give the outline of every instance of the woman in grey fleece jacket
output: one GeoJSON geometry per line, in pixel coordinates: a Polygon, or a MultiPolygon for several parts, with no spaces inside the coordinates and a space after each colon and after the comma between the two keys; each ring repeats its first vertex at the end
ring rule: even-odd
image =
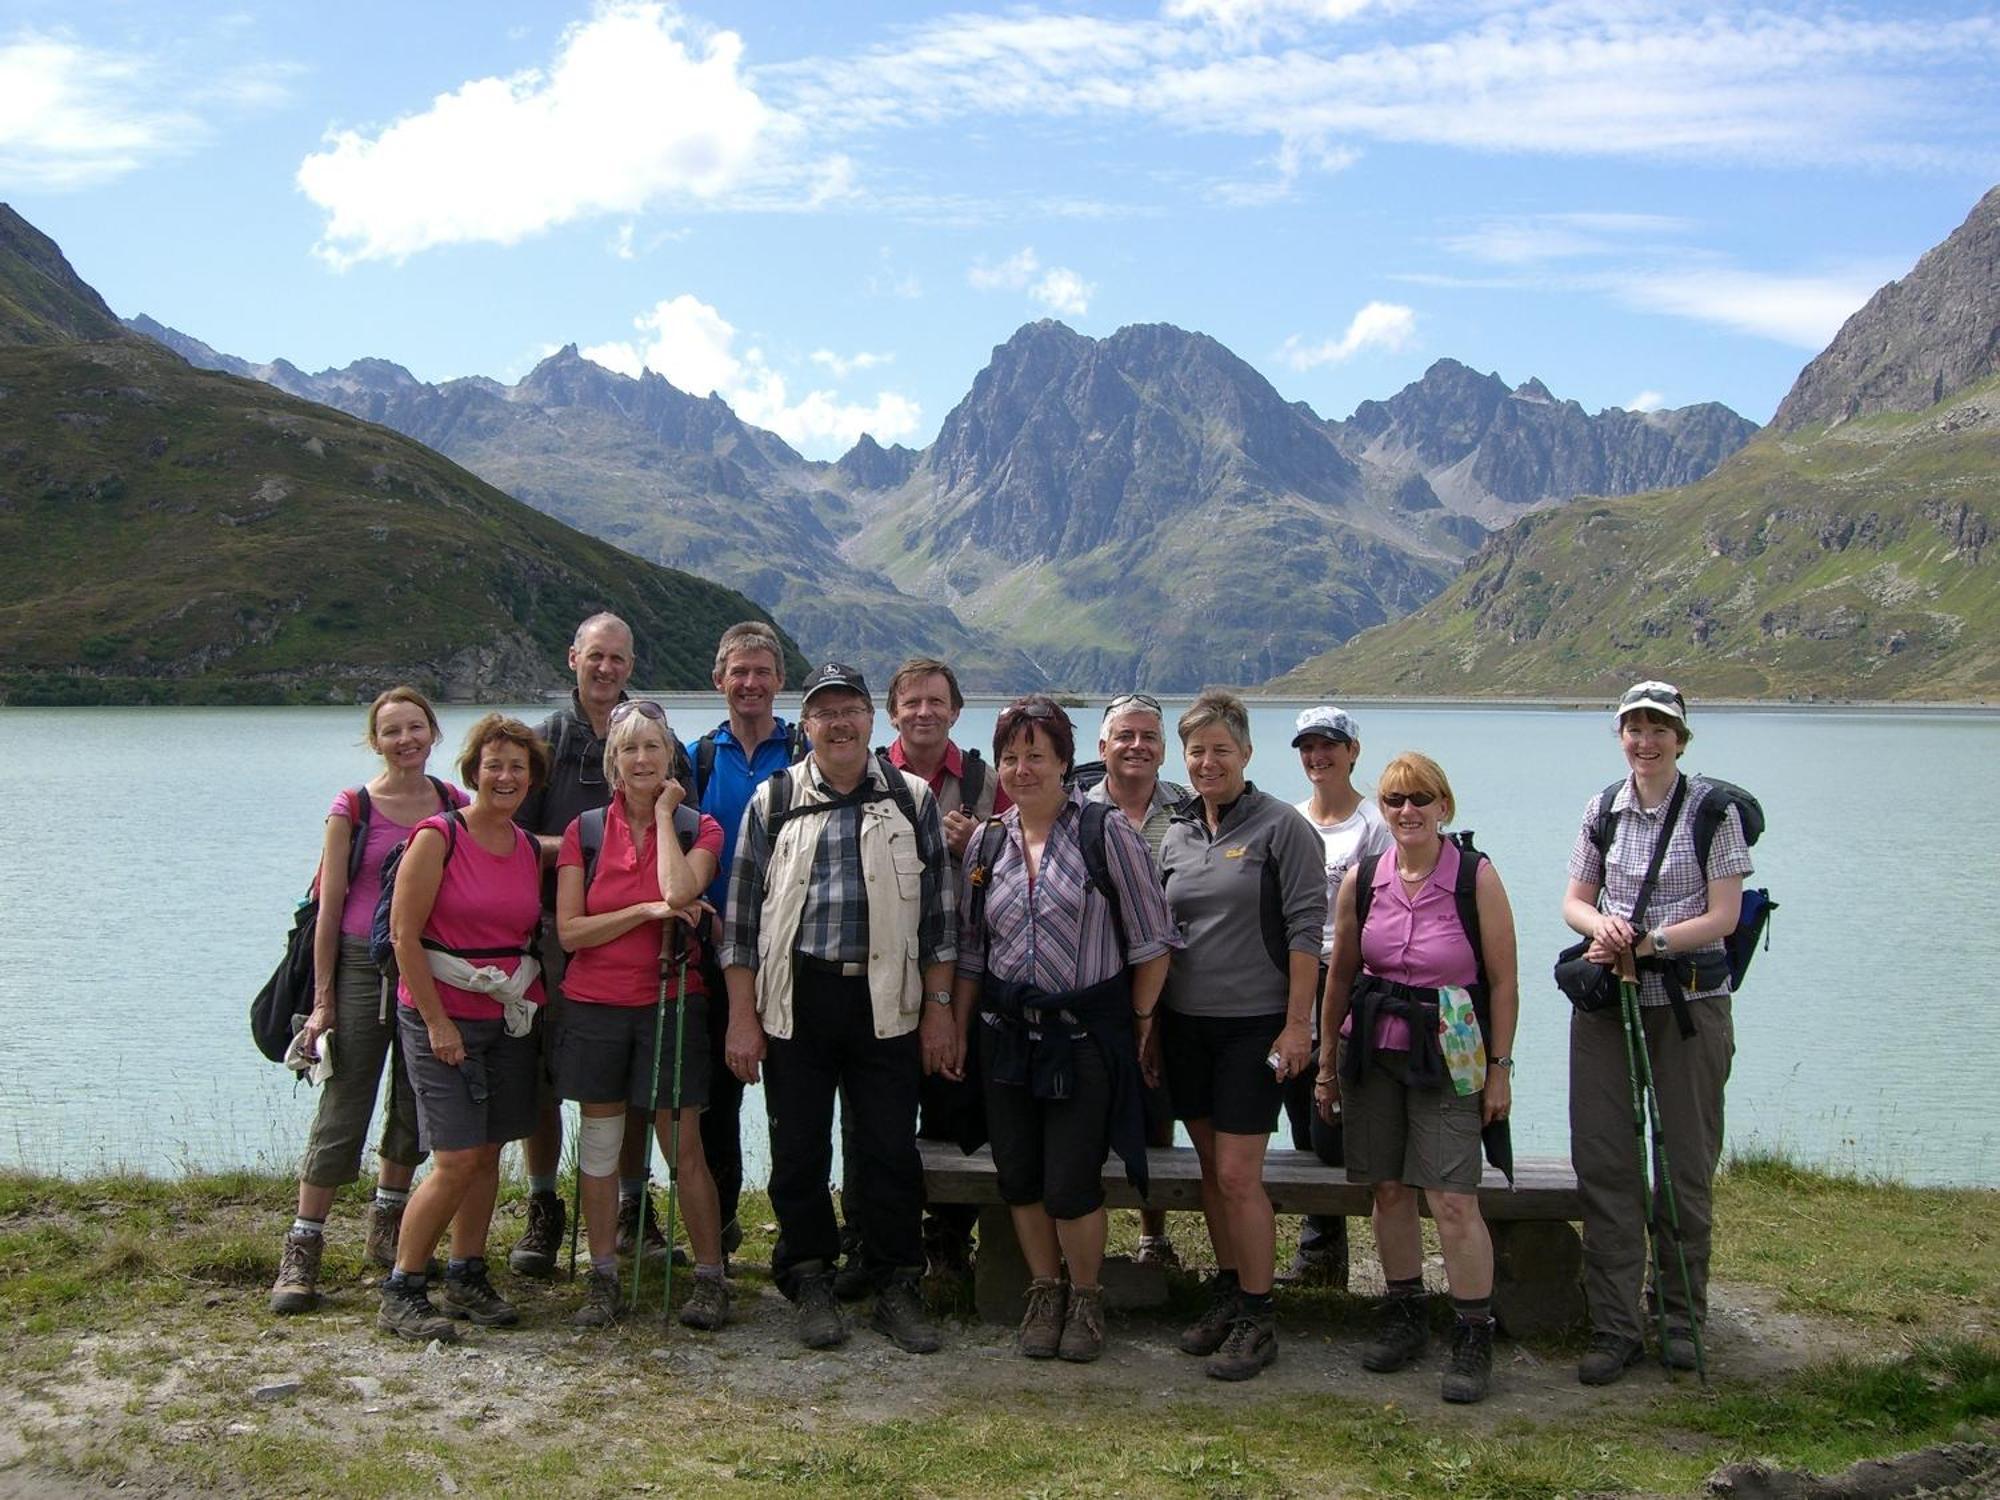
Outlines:
{"type": "Polygon", "coordinates": [[[1295,807],[1257,790],[1244,777],[1252,751],[1246,710],[1239,698],[1213,691],[1200,697],[1178,724],[1194,798],[1177,813],[1162,842],[1161,865],[1167,900],[1186,945],[1172,959],[1163,1000],[1164,1024],[1148,1040],[1146,1066],[1165,1073],[1176,1116],[1184,1120],[1201,1162],[1204,1211],[1218,1267],[1208,1310],[1180,1336],[1183,1351],[1208,1357],[1207,1374],[1230,1381],[1251,1378],[1277,1357],[1271,1298],[1275,1239],[1273,1211],[1262,1180],[1265,1151],[1281,1110],[1284,1081],[1311,1066],[1310,1023],[1326,909],[1323,849],[1319,834],[1295,807]]]}

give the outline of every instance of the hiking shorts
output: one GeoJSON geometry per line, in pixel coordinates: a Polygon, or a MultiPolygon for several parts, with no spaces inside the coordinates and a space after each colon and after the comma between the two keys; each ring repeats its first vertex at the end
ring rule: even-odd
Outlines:
{"type": "Polygon", "coordinates": [[[1175,1116],[1184,1121],[1207,1119],[1217,1132],[1266,1137],[1274,1131],[1282,1108],[1283,1090],[1266,1059],[1286,1020],[1283,1011],[1261,1016],[1192,1016],[1168,1008],[1162,1011],[1162,1067],[1175,1116]]]}
{"type": "Polygon", "coordinates": [[[501,1020],[455,1020],[466,1049],[466,1060],[456,1067],[439,1062],[431,1051],[427,1026],[413,1006],[398,1006],[402,1056],[416,1099],[420,1146],[426,1151],[461,1150],[518,1140],[532,1132],[536,1122],[537,1043],[534,1036],[509,1037],[501,1020]]]}
{"type": "MultiPolygon", "coordinates": [[[[673,1108],[675,1057],[675,1006],[670,998],[663,1018],[660,1069],[656,1087],[653,1075],[653,1044],[658,1013],[656,1005],[618,1006],[570,999],[551,1052],[551,1068],[558,1097],[587,1105],[622,1101],[634,1108],[656,1111],[673,1108]]],[[[680,1053],[680,1108],[702,1109],[709,1103],[708,1005],[704,995],[688,995],[680,1053]]]]}
{"type": "Polygon", "coordinates": [[[1439,1088],[1411,1088],[1402,1081],[1408,1052],[1378,1050],[1360,1083],[1341,1080],[1344,1157],[1347,1180],[1354,1183],[1396,1182],[1413,1187],[1460,1193],[1477,1192],[1483,1176],[1481,1136],[1483,1095],[1460,1095],[1448,1084],[1439,1088]]]}

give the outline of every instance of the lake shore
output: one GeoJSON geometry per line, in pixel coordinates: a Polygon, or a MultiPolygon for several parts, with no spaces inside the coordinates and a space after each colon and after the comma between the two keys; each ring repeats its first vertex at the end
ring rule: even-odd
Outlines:
{"type": "MultiPolygon", "coordinates": [[[[359,1262],[359,1200],[340,1204],[330,1227],[328,1301],[319,1313],[280,1321],[262,1308],[286,1220],[289,1184],[272,1176],[82,1180],[0,1175],[0,1311],[14,1331],[0,1424],[0,1495],[286,1495],[711,1493],[1151,1495],[1693,1493],[1721,1466],[1754,1459],[1815,1472],[1943,1444],[2000,1442],[2000,1194],[1827,1178],[1769,1161],[1736,1164],[1719,1182],[1712,1392],[1647,1365],[1603,1391],[1575,1384],[1576,1337],[1500,1342],[1493,1399],[1476,1408],[1444,1408],[1435,1394],[1440,1350],[1414,1370],[1381,1377],[1359,1369],[1378,1275],[1357,1224],[1354,1293],[1282,1289],[1283,1357],[1261,1379],[1220,1387],[1172,1345],[1201,1294],[1188,1280],[1165,1313],[1114,1316],[1106,1359],[1089,1367],[1029,1365],[1012,1353],[1008,1331],[948,1318],[946,1350],[928,1359],[899,1354],[859,1320],[847,1347],[806,1355],[792,1342],[790,1313],[759,1268],[770,1251],[761,1202],[736,1272],[736,1318],[720,1335],[697,1336],[645,1314],[608,1333],[576,1334],[566,1323],[576,1289],[501,1280],[525,1311],[520,1330],[476,1330],[458,1347],[399,1346],[372,1331],[372,1280],[359,1262]]],[[[496,1244],[511,1240],[520,1206],[511,1196],[496,1226],[496,1244]]],[[[1185,1253],[1198,1246],[1197,1224],[1176,1226],[1185,1253]]]]}

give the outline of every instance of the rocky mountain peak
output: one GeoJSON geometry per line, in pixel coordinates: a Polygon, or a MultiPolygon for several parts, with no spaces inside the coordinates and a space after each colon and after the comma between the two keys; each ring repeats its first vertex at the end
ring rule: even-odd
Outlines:
{"type": "Polygon", "coordinates": [[[885,449],[869,433],[863,433],[848,452],[836,462],[835,468],[857,487],[872,490],[892,489],[902,484],[911,474],[920,455],[914,450],[897,444],[885,449]]]}
{"type": "Polygon", "coordinates": [[[1806,366],[1773,417],[1772,428],[1786,433],[1878,412],[1924,410],[1970,384],[2000,372],[2000,186],[1988,191],[1957,230],[1921,257],[1908,275],[1879,289],[1842,327],[1830,346],[1806,366]]]}

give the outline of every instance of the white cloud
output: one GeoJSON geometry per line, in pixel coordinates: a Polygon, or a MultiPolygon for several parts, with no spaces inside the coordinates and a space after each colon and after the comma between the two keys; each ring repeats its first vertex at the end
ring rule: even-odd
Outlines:
{"type": "Polygon", "coordinates": [[[1270,160],[1274,175],[1264,180],[1233,181],[1217,184],[1212,190],[1213,197],[1232,206],[1254,207],[1287,200],[1295,195],[1299,179],[1309,171],[1330,175],[1347,169],[1361,158],[1362,153],[1356,148],[1287,134],[1270,160]]]}
{"type": "Polygon", "coordinates": [[[1044,265],[1032,247],[1025,247],[997,264],[976,261],[967,271],[968,284],[979,290],[1007,290],[1024,292],[1030,300],[1047,310],[1062,316],[1080,317],[1085,315],[1097,287],[1070,268],[1044,265]]]}
{"type": "Polygon", "coordinates": [[[1375,348],[1393,352],[1408,348],[1416,336],[1416,319],[1413,309],[1402,305],[1371,300],[1356,313],[1342,337],[1311,345],[1298,335],[1288,336],[1277,357],[1294,370],[1305,371],[1323,364],[1343,362],[1365,349],[1375,348]]]}
{"type": "MultiPolygon", "coordinates": [[[[633,319],[640,341],[612,341],[580,350],[584,358],[635,378],[647,368],[694,395],[720,394],[744,421],[771,430],[811,456],[831,456],[848,448],[865,431],[888,443],[918,432],[922,410],[916,402],[895,391],[880,391],[870,403],[842,401],[834,391],[813,389],[793,398],[788,381],[755,346],[736,353],[737,329],[715,308],[688,293],[662,301],[633,319]]],[[[848,361],[849,369],[859,369],[890,361],[890,354],[865,354],[848,361]]],[[[841,358],[824,349],[811,356],[818,364],[841,358]]]]}
{"type": "Polygon", "coordinates": [[[1637,246],[1683,235],[1693,227],[1689,221],[1672,216],[1619,212],[1564,212],[1501,217],[1484,220],[1469,230],[1444,237],[1445,248],[1472,259],[1509,266],[1526,266],[1551,261],[1628,253],[1637,246]]]}
{"type": "Polygon", "coordinates": [[[1625,302],[1640,309],[1696,319],[1817,352],[1894,272],[1867,271],[1785,274],[1742,270],[1719,265],[1700,265],[1678,269],[1636,272],[1612,278],[1608,285],[1625,302]]]}
{"type": "Polygon", "coordinates": [[[435,246],[477,242],[510,244],[554,226],[594,215],[633,214],[658,204],[700,205],[741,197],[766,206],[817,205],[852,192],[852,164],[843,156],[811,161],[790,154],[799,143],[798,126],[767,106],[742,71],[742,39],[731,31],[700,32],[664,4],[618,0],[564,31],[548,67],[469,81],[378,131],[339,130],[298,168],[297,185],[327,216],[318,251],[335,266],[373,258],[400,259],[435,246]]]}
{"type": "Polygon", "coordinates": [[[634,247],[635,229],[633,223],[628,222],[618,227],[609,247],[612,256],[622,260],[633,260],[636,254],[634,247]]]}
{"type": "Polygon", "coordinates": [[[1623,404],[1624,410],[1645,413],[1661,410],[1666,405],[1664,396],[1660,392],[1649,389],[1638,392],[1623,404]]]}
{"type": "Polygon", "coordinates": [[[829,349],[817,349],[809,355],[810,361],[827,369],[838,379],[844,379],[851,373],[862,371],[893,362],[893,354],[862,351],[850,356],[842,356],[829,349]]]}
{"type": "Polygon", "coordinates": [[[0,44],[0,181],[12,187],[51,190],[89,187],[108,182],[206,140],[208,127],[195,115],[166,101],[170,83],[150,58],[85,47],[67,37],[27,30],[0,44]]]}

